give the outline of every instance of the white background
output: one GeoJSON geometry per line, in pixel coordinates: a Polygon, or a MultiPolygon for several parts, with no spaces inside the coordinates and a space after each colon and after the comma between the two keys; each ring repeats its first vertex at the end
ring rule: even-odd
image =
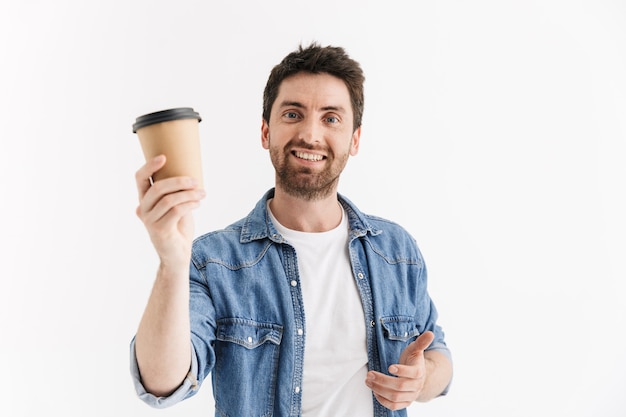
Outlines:
{"type": "Polygon", "coordinates": [[[410,407],[410,416],[626,416],[626,281],[626,205],[624,199],[626,172],[626,3],[617,0],[469,1],[182,1],[2,1],[0,8],[0,257],[0,414],[7,416],[59,415],[78,416],[169,416],[213,414],[210,383],[195,397],[163,412],[151,409],[136,399],[128,371],[128,349],[151,286],[157,262],[143,226],[133,213],[137,202],[133,173],[144,161],[131,125],[141,113],[187,105],[200,112],[205,179],[210,194],[196,213],[197,234],[224,226],[245,215],[273,182],[273,170],[260,141],[262,91],[270,68],[302,41],[342,46],[361,63],[366,74],[366,98],[361,151],[348,165],[339,188],[364,211],[398,221],[416,237],[428,264],[431,290],[455,360],[455,378],[449,396],[410,407]]]}

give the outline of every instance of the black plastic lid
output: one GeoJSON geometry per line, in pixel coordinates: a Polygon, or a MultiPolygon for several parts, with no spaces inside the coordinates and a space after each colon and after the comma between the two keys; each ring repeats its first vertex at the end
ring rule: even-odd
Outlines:
{"type": "Polygon", "coordinates": [[[176,108],[154,112],[138,117],[133,125],[133,134],[139,129],[154,124],[169,121],[183,119],[197,119],[199,123],[202,120],[199,114],[189,107],[183,107],[179,108],[176,108]]]}

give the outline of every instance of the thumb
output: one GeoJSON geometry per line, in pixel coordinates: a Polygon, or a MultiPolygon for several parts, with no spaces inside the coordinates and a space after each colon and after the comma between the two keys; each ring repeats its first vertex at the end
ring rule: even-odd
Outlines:
{"type": "Polygon", "coordinates": [[[166,159],[165,155],[159,155],[149,160],[136,172],[135,176],[138,190],[139,200],[141,200],[150,188],[152,183],[151,179],[154,173],[161,169],[165,165],[166,159]]]}
{"type": "Polygon", "coordinates": [[[434,333],[430,331],[426,331],[420,335],[417,339],[407,346],[401,355],[399,363],[405,365],[415,365],[425,349],[428,348],[434,339],[434,333]]]}

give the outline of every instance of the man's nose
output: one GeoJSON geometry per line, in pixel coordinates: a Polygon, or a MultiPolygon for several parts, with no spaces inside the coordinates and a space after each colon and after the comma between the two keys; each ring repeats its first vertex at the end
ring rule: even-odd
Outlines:
{"type": "Polygon", "coordinates": [[[318,142],[320,142],[321,128],[316,120],[310,118],[303,121],[300,125],[299,138],[304,141],[312,144],[318,142]]]}

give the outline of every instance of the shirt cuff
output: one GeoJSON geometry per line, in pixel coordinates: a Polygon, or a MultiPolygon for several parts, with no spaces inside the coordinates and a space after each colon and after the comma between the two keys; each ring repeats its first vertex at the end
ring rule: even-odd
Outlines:
{"type": "Polygon", "coordinates": [[[142,384],[138,366],[135,348],[135,338],[131,340],[130,353],[130,369],[131,375],[136,392],[140,399],[153,408],[167,408],[193,395],[198,391],[199,387],[197,375],[198,371],[198,364],[195,349],[191,345],[191,365],[190,370],[180,386],[171,394],[165,397],[158,397],[148,392],[142,384]]]}

